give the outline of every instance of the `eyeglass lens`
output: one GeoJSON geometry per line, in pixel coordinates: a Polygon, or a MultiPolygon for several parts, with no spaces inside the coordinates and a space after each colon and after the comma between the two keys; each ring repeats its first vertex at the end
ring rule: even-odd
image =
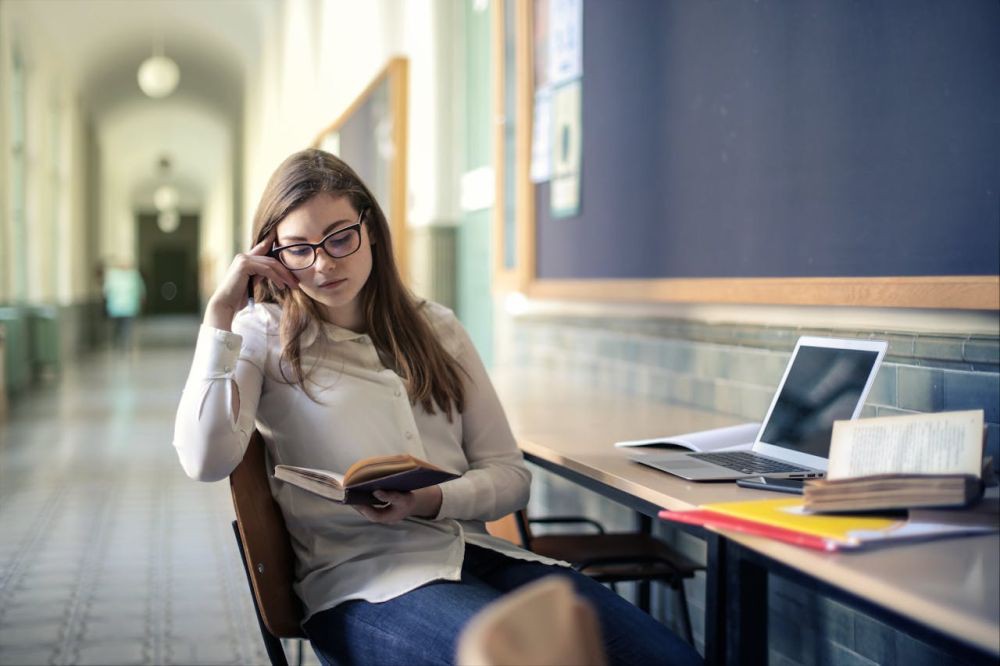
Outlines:
{"type": "Polygon", "coordinates": [[[294,245],[281,249],[278,254],[279,259],[288,269],[299,270],[310,267],[316,261],[316,254],[321,246],[331,258],[342,258],[354,253],[361,245],[360,223],[347,228],[334,232],[323,240],[320,245],[302,244],[294,245]]]}

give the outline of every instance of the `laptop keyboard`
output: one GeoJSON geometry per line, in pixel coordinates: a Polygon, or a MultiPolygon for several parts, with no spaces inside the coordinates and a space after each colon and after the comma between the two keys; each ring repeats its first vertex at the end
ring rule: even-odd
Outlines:
{"type": "Polygon", "coordinates": [[[725,467],[742,473],[753,474],[780,473],[785,472],[807,472],[812,470],[769,459],[749,452],[720,452],[718,453],[708,453],[692,454],[692,457],[725,467]]]}

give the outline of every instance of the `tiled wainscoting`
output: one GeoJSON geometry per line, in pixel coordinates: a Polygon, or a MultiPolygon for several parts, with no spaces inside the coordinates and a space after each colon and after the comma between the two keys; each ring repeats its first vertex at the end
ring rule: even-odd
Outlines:
{"type": "Polygon", "coordinates": [[[456,271],[456,229],[454,225],[442,222],[434,225],[411,227],[408,232],[410,271],[410,284],[417,294],[442,304],[450,308],[454,308],[457,300],[456,271]]]}
{"type": "Polygon", "coordinates": [[[109,327],[100,300],[70,305],[0,305],[0,325],[4,344],[0,345],[0,351],[3,355],[0,382],[10,398],[17,398],[32,386],[57,376],[64,361],[100,346],[107,341],[109,327]]]}
{"type": "MultiPolygon", "coordinates": [[[[500,364],[544,368],[593,387],[731,414],[735,420],[760,421],[764,416],[797,337],[804,335],[888,339],[888,352],[862,415],[866,416],[974,408],[984,409],[988,424],[987,455],[992,455],[995,466],[1000,459],[1000,342],[997,335],[930,334],[880,330],[852,330],[713,324],[665,318],[613,318],[567,315],[532,314],[511,318],[500,346],[500,364]]],[[[813,598],[786,581],[771,582],[770,623],[771,663],[879,663],[886,664],[943,663],[934,650],[829,600],[813,598]]],[[[531,508],[534,515],[581,513],[600,519],[608,526],[623,529],[632,527],[633,515],[622,507],[536,468],[531,508]]],[[[704,578],[700,575],[688,588],[696,641],[703,651],[704,578]]],[[[659,525],[660,535],[672,540],[696,557],[705,557],[702,541],[659,525]]],[[[653,609],[668,623],[672,621],[667,595],[660,590],[653,609]]]]}

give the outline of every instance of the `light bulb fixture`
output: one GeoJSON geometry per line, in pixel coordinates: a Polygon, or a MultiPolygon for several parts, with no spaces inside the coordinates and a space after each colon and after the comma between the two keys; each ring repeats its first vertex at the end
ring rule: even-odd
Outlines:
{"type": "Polygon", "coordinates": [[[162,212],[177,208],[179,201],[179,193],[174,185],[165,184],[157,187],[153,195],[154,205],[158,211],[162,212]]]}
{"type": "Polygon", "coordinates": [[[140,89],[148,96],[152,98],[162,98],[167,96],[175,90],[179,82],[180,77],[179,68],[173,60],[163,54],[162,43],[154,43],[153,55],[145,60],[138,69],[137,78],[140,89]]]}
{"type": "Polygon", "coordinates": [[[159,212],[157,219],[157,227],[164,233],[172,233],[178,229],[180,221],[180,217],[179,212],[175,209],[170,209],[159,212]]]}
{"type": "Polygon", "coordinates": [[[166,56],[152,56],[144,61],[139,68],[137,77],[139,86],[146,95],[152,98],[160,98],[165,97],[174,91],[179,81],[179,69],[175,62],[166,56]]]}
{"type": "Polygon", "coordinates": [[[159,172],[157,179],[162,183],[153,191],[153,203],[158,212],[157,217],[157,226],[162,232],[167,234],[172,233],[178,229],[180,222],[180,217],[178,209],[180,194],[177,187],[170,183],[171,177],[171,158],[167,155],[162,155],[156,164],[159,172]]]}

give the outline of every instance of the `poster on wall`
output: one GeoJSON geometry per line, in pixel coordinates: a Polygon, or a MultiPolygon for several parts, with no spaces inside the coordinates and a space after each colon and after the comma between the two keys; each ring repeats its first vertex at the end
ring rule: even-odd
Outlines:
{"type": "Polygon", "coordinates": [[[537,0],[534,4],[533,42],[535,55],[533,115],[530,178],[536,184],[550,181],[550,209],[553,217],[564,218],[578,215],[580,208],[580,180],[582,153],[582,117],[583,33],[583,0],[537,0]]]}
{"type": "Polygon", "coordinates": [[[583,55],[582,38],[583,9],[582,0],[549,0],[548,83],[554,86],[558,86],[567,82],[578,79],[583,76],[583,55]]]}
{"type": "Polygon", "coordinates": [[[552,100],[552,112],[551,191],[550,206],[553,217],[565,218],[578,215],[580,206],[580,186],[582,129],[581,124],[581,112],[582,88],[580,80],[576,80],[554,88],[552,100]]]}
{"type": "Polygon", "coordinates": [[[549,21],[550,17],[549,0],[537,0],[533,5],[533,48],[534,100],[533,109],[530,178],[532,183],[537,184],[548,182],[551,176],[551,138],[552,124],[551,101],[551,88],[549,80],[549,21]]]}
{"type": "Polygon", "coordinates": [[[551,89],[547,87],[536,91],[535,95],[533,116],[532,133],[530,177],[532,182],[536,184],[548,181],[551,177],[552,127],[551,89]]]}

